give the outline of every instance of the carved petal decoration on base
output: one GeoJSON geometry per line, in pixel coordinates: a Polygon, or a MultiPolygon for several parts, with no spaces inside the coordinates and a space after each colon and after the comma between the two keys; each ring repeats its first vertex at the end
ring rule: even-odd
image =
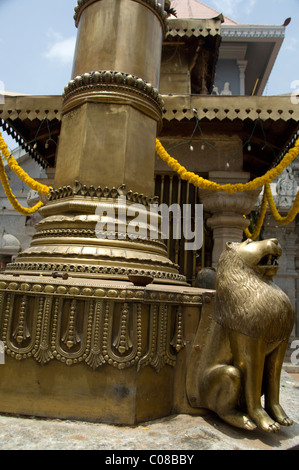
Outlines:
{"type": "Polygon", "coordinates": [[[182,312],[185,304],[200,306],[202,302],[201,295],[194,295],[194,288],[182,288],[178,293],[173,286],[166,287],[158,286],[138,287],[125,283],[90,281],[54,280],[51,285],[44,279],[26,278],[26,282],[21,278],[6,275],[0,282],[0,299],[1,337],[7,354],[19,360],[34,357],[41,365],[55,359],[69,366],[84,362],[94,369],[106,364],[119,369],[136,366],[138,370],[149,365],[159,372],[165,365],[175,366],[177,353],[184,347],[183,320],[182,312]]]}

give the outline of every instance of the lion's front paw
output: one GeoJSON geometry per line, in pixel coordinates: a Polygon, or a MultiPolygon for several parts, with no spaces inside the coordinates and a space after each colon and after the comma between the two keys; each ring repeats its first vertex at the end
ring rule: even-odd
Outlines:
{"type": "Polygon", "coordinates": [[[231,412],[226,414],[219,414],[220,417],[225,421],[230,424],[239,428],[244,429],[251,431],[255,430],[257,426],[255,424],[250,418],[248,415],[239,412],[235,410],[231,412]]]}
{"type": "Polygon", "coordinates": [[[287,417],[286,417],[279,423],[285,426],[292,426],[294,422],[293,421],[293,420],[287,417]]]}
{"type": "Polygon", "coordinates": [[[290,419],[286,414],[280,405],[279,404],[277,405],[271,405],[273,406],[267,408],[267,411],[270,416],[279,423],[284,426],[292,426],[294,421],[290,419]]]}
{"type": "Polygon", "coordinates": [[[268,424],[266,425],[267,427],[265,430],[272,433],[278,432],[280,431],[280,427],[279,423],[273,421],[272,424],[268,424]]]}
{"type": "Polygon", "coordinates": [[[274,433],[278,432],[280,431],[280,427],[279,423],[274,421],[270,418],[268,419],[263,419],[259,421],[258,426],[263,430],[267,432],[274,433]]]}
{"type": "Polygon", "coordinates": [[[250,415],[259,428],[267,432],[273,433],[281,431],[280,430],[280,426],[278,422],[273,421],[267,413],[261,408],[256,410],[250,415]]]}

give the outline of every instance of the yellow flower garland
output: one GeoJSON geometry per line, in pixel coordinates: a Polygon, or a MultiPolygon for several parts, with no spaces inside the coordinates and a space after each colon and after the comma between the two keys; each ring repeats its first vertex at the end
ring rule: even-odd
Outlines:
{"type": "Polygon", "coordinates": [[[160,158],[168,164],[168,166],[178,173],[182,180],[186,180],[193,185],[207,190],[222,191],[231,194],[256,189],[262,186],[265,186],[261,210],[256,227],[252,235],[248,229],[245,230],[246,237],[256,239],[260,233],[263,224],[267,209],[267,205],[269,204],[272,215],[277,222],[283,225],[291,223],[299,212],[299,190],[297,194],[293,205],[287,216],[282,217],[277,210],[271,190],[270,183],[286,168],[296,159],[299,154],[299,138],[295,143],[294,147],[287,153],[279,164],[274,168],[270,170],[264,175],[244,184],[239,183],[235,184],[226,184],[222,185],[205,179],[192,172],[188,172],[178,161],[169,155],[159,140],[156,138],[156,152],[160,158]]]}
{"type": "Polygon", "coordinates": [[[274,199],[271,190],[270,184],[265,184],[263,199],[261,209],[257,224],[253,234],[250,233],[249,229],[245,229],[245,235],[253,240],[255,240],[259,235],[265,218],[268,202],[270,207],[271,213],[273,217],[276,221],[282,225],[287,225],[294,221],[295,218],[299,212],[299,190],[297,193],[292,207],[287,215],[283,217],[279,213],[276,207],[274,199]]]}
{"type": "Polygon", "coordinates": [[[6,195],[9,201],[15,210],[20,213],[24,215],[30,215],[36,212],[44,205],[41,201],[31,208],[26,208],[21,205],[13,194],[11,190],[7,176],[5,172],[4,162],[3,164],[2,156],[4,156],[10,167],[21,180],[32,189],[46,195],[50,193],[50,187],[45,185],[41,184],[33,179],[18,165],[17,161],[13,158],[8,150],[7,146],[0,132],[0,180],[3,186],[6,195]]]}
{"type": "MultiPolygon", "coordinates": [[[[156,138],[156,151],[159,157],[169,165],[172,169],[178,173],[181,178],[198,187],[209,190],[222,191],[232,194],[233,193],[256,189],[262,185],[265,185],[264,195],[258,222],[253,234],[251,234],[247,228],[244,233],[250,238],[255,239],[259,234],[265,217],[268,201],[271,212],[276,221],[283,225],[291,223],[295,218],[299,211],[299,190],[296,196],[293,206],[287,216],[283,217],[277,211],[269,183],[274,179],[288,166],[295,160],[299,154],[299,138],[296,142],[294,147],[290,150],[276,167],[268,171],[265,175],[245,184],[228,184],[222,185],[205,179],[192,172],[189,172],[167,153],[160,141],[156,138]]],[[[32,189],[46,195],[50,193],[50,187],[42,184],[31,178],[19,165],[9,152],[6,144],[0,132],[0,152],[6,159],[10,167],[20,178],[24,182],[32,189]]],[[[0,179],[6,194],[14,209],[23,214],[33,214],[43,206],[42,201],[29,209],[20,205],[11,190],[5,170],[2,158],[0,158],[0,179]]]]}
{"type": "Polygon", "coordinates": [[[282,225],[286,225],[292,223],[299,211],[299,190],[297,193],[292,207],[288,214],[284,217],[281,216],[277,210],[273,197],[271,190],[270,184],[266,184],[265,187],[265,191],[272,215],[276,221],[282,225]]]}
{"type": "Polygon", "coordinates": [[[230,194],[237,192],[241,192],[256,189],[272,181],[287,167],[296,159],[299,154],[299,139],[297,139],[294,147],[287,153],[279,164],[274,168],[270,170],[264,175],[244,184],[239,183],[235,184],[226,184],[222,185],[205,179],[192,172],[187,171],[178,161],[169,155],[159,140],[156,138],[156,151],[159,157],[166,162],[168,166],[178,173],[182,180],[186,180],[193,185],[204,189],[218,191],[223,191],[230,194]]]}
{"type": "Polygon", "coordinates": [[[32,178],[19,166],[17,162],[10,153],[0,131],[0,151],[5,158],[10,167],[21,180],[28,186],[32,189],[44,195],[48,195],[50,191],[50,187],[46,185],[41,184],[32,178]]]}
{"type": "Polygon", "coordinates": [[[41,201],[33,207],[31,208],[26,208],[21,205],[13,194],[9,185],[8,179],[5,170],[2,158],[0,156],[0,180],[3,186],[6,195],[9,201],[15,210],[20,213],[24,215],[30,215],[34,213],[38,210],[44,205],[41,201]]]}
{"type": "Polygon", "coordinates": [[[267,210],[268,201],[266,191],[264,191],[262,203],[260,212],[256,226],[252,234],[249,230],[248,228],[244,230],[246,237],[251,239],[254,240],[259,236],[263,225],[267,210]]]}

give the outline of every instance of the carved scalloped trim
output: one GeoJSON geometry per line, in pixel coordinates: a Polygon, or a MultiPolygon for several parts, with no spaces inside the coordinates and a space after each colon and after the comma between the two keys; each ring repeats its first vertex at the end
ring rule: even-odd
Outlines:
{"type": "Polygon", "coordinates": [[[69,82],[64,89],[63,98],[65,101],[79,91],[98,88],[101,89],[106,89],[113,86],[119,90],[124,88],[151,99],[156,104],[160,110],[162,110],[164,103],[162,96],[155,87],[141,78],[126,73],[114,71],[95,71],[90,73],[85,73],[76,77],[69,82]]]}
{"type": "Polygon", "coordinates": [[[280,98],[276,100],[268,97],[255,97],[254,101],[251,97],[221,96],[209,96],[205,98],[193,96],[190,103],[190,97],[181,95],[171,96],[163,95],[164,101],[163,119],[166,121],[182,121],[184,118],[189,120],[194,119],[194,109],[197,109],[197,115],[199,120],[206,120],[210,121],[215,120],[220,121],[227,120],[232,121],[239,120],[243,121],[247,119],[253,121],[260,119],[264,121],[270,120],[275,121],[281,120],[285,122],[292,120],[298,120],[298,111],[296,106],[292,106],[290,99],[286,97],[280,98]]]}
{"type": "Polygon", "coordinates": [[[109,198],[116,199],[122,196],[125,196],[127,201],[144,205],[145,206],[150,206],[151,204],[155,204],[159,202],[158,196],[147,196],[141,193],[134,192],[131,190],[127,190],[125,184],[123,184],[117,188],[113,187],[111,189],[107,187],[102,188],[101,186],[96,187],[92,186],[88,187],[85,185],[77,181],[76,180],[73,187],[69,186],[65,186],[55,189],[51,188],[49,195],[49,201],[53,201],[75,196],[92,197],[100,199],[107,199],[109,198]]]}
{"type": "Polygon", "coordinates": [[[220,18],[208,19],[185,19],[179,18],[173,19],[171,18],[168,22],[168,28],[167,37],[170,38],[176,37],[187,38],[194,37],[221,36],[221,22],[220,18]]]}

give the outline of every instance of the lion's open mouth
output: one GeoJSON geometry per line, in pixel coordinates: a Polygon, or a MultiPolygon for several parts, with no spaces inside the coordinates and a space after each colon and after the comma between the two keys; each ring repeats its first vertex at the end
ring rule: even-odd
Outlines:
{"type": "Polygon", "coordinates": [[[269,254],[269,255],[263,257],[258,264],[260,266],[278,266],[279,264],[278,262],[279,256],[269,254]]]}

